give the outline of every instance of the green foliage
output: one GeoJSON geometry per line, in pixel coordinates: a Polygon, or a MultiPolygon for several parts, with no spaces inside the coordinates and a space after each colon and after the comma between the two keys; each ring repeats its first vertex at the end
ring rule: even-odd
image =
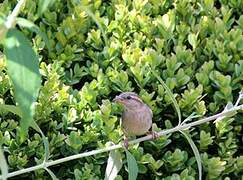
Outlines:
{"type": "Polygon", "coordinates": [[[167,170],[168,171],[173,172],[183,169],[185,167],[185,163],[188,159],[188,153],[185,151],[181,151],[180,149],[176,149],[173,153],[170,151],[168,151],[165,153],[163,158],[165,162],[165,166],[167,170]]]}
{"type": "MultiPolygon", "coordinates": [[[[18,1],[6,1],[0,2],[0,40],[9,40],[17,39],[21,51],[13,52],[15,48],[0,46],[0,142],[10,172],[42,163],[48,153],[50,161],[78,153],[106,147],[107,142],[119,143],[123,137],[120,126],[121,108],[112,102],[113,97],[122,91],[135,91],[150,106],[154,113],[153,121],[156,131],[171,128],[178,124],[178,118],[182,120],[188,117],[201,117],[213,115],[223,110],[228,102],[235,102],[239,92],[243,87],[243,39],[242,34],[243,30],[242,1],[232,0],[220,0],[216,2],[212,0],[197,1],[143,0],[126,1],[122,0],[100,1],[102,0],[36,1],[27,0],[16,21],[18,30],[15,29],[8,31],[3,24],[18,1]],[[20,136],[23,112],[25,128],[31,126],[24,142],[20,136]],[[10,55],[24,64],[23,74],[19,73],[21,63],[16,63],[9,69],[10,55]],[[38,125],[46,138],[31,124],[31,117],[38,125]],[[49,150],[46,150],[48,145],[43,146],[43,141],[47,138],[49,142],[49,150]],[[24,91],[16,90],[16,83],[23,86],[24,91]],[[24,96],[27,91],[32,96],[24,96]],[[15,104],[22,108],[20,112],[15,104]],[[174,104],[178,104],[173,110],[174,104]]],[[[140,179],[180,179],[189,180],[198,178],[197,162],[190,146],[182,134],[177,133],[164,136],[154,141],[148,141],[129,148],[130,153],[128,163],[121,168],[116,179],[127,179],[132,173],[140,179]],[[137,170],[130,167],[137,161],[137,170]]],[[[190,137],[198,148],[202,159],[203,177],[210,179],[240,179],[243,170],[242,145],[242,111],[236,115],[224,118],[216,123],[207,123],[190,130],[190,137]]],[[[50,179],[51,171],[60,179],[104,179],[108,154],[104,153],[64,163],[60,166],[50,167],[50,171],[40,170],[27,174],[34,179],[50,179]]],[[[119,161],[126,162],[125,153],[121,153],[119,161]]],[[[21,175],[15,178],[24,179],[27,175],[21,175]]],[[[195,118],[190,118],[187,119],[194,122],[195,118]]]]}
{"type": "Polygon", "coordinates": [[[211,137],[210,133],[206,133],[203,129],[200,133],[200,143],[199,141],[200,145],[200,149],[203,150],[207,150],[209,145],[211,145],[213,142],[213,137],[211,137]]]}
{"type": "Polygon", "coordinates": [[[208,155],[204,153],[202,156],[203,163],[205,167],[205,171],[207,172],[207,178],[210,179],[217,179],[220,175],[225,169],[226,161],[221,161],[219,157],[208,158],[208,155]]]}

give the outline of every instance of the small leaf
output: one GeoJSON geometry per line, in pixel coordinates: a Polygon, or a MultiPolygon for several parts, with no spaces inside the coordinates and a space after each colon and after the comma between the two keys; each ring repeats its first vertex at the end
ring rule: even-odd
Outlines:
{"type": "Polygon", "coordinates": [[[8,30],[4,23],[4,21],[0,16],[0,43],[3,41],[6,35],[8,30]]]}
{"type": "Polygon", "coordinates": [[[17,102],[22,112],[22,118],[20,123],[21,127],[21,137],[23,140],[27,132],[28,128],[33,120],[34,110],[34,104],[37,98],[39,89],[41,84],[41,80],[39,70],[38,62],[38,58],[36,54],[31,47],[29,42],[27,38],[25,37],[23,33],[15,29],[13,29],[8,31],[7,35],[4,41],[4,48],[7,61],[7,66],[8,74],[13,82],[16,102],[17,102]]]}
{"type": "Polygon", "coordinates": [[[193,48],[194,50],[196,48],[197,42],[197,36],[195,34],[191,33],[190,33],[188,37],[188,40],[190,44],[193,48]]]}
{"type": "Polygon", "coordinates": [[[86,6],[81,6],[82,10],[84,10],[92,19],[97,25],[101,31],[103,37],[105,42],[105,45],[108,46],[108,42],[104,29],[99,20],[91,10],[86,6]]]}
{"type": "Polygon", "coordinates": [[[22,18],[17,18],[16,21],[16,23],[20,26],[27,28],[33,32],[36,32],[34,33],[39,34],[40,38],[41,36],[44,41],[49,51],[50,51],[51,47],[50,49],[50,44],[48,38],[45,33],[40,30],[40,28],[30,21],[26,19],[22,18]]]}
{"type": "Polygon", "coordinates": [[[211,137],[210,133],[211,132],[207,133],[203,130],[201,131],[200,132],[200,142],[199,140],[200,144],[200,148],[201,150],[205,150],[207,149],[209,145],[213,143],[213,137],[211,137]]]}
{"type": "Polygon", "coordinates": [[[107,163],[106,171],[105,176],[105,180],[114,180],[122,167],[122,160],[121,153],[117,150],[112,150],[114,151],[110,151],[109,156],[107,163]]]}
{"type": "Polygon", "coordinates": [[[54,3],[56,1],[54,0],[39,0],[38,7],[38,15],[40,16],[47,10],[48,6],[54,3]]]}
{"type": "Polygon", "coordinates": [[[0,165],[2,177],[0,177],[4,180],[8,179],[7,178],[8,172],[8,166],[1,147],[0,145],[0,163],[1,161],[0,165]]]}
{"type": "Polygon", "coordinates": [[[0,104],[0,109],[6,111],[13,113],[21,117],[22,117],[22,114],[20,109],[19,108],[19,107],[12,105],[0,104]]]}
{"type": "Polygon", "coordinates": [[[131,153],[127,150],[126,149],[126,154],[128,165],[129,180],[136,180],[138,173],[138,168],[137,163],[135,159],[131,153]]]}

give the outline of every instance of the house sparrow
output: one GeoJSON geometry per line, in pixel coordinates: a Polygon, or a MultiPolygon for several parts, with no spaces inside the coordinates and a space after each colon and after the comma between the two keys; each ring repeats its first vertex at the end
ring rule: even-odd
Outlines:
{"type": "MultiPolygon", "coordinates": [[[[151,110],[139,97],[136,93],[130,92],[125,92],[120,94],[120,95],[115,97],[113,101],[123,105],[124,109],[122,116],[122,129],[124,133],[125,137],[124,141],[124,145],[127,149],[128,145],[128,141],[127,137],[130,136],[143,135],[149,132],[150,127],[151,129],[152,123],[152,117],[153,115],[151,110]]],[[[155,139],[157,135],[153,131],[152,134],[152,138],[155,139]]]]}

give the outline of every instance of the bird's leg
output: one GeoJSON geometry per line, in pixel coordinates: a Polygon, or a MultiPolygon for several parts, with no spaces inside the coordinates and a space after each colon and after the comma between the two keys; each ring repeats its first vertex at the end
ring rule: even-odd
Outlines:
{"type": "Polygon", "coordinates": [[[125,135],[124,137],[124,141],[123,144],[126,149],[128,149],[129,143],[128,139],[125,135]]]}
{"type": "Polygon", "coordinates": [[[126,129],[123,128],[123,134],[124,132],[123,136],[124,140],[123,142],[123,146],[127,149],[128,149],[129,143],[128,138],[128,134],[126,130],[126,129]]]}

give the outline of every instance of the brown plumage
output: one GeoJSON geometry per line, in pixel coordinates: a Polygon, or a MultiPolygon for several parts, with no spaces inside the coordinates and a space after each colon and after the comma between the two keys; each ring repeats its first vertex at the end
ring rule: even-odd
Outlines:
{"type": "Polygon", "coordinates": [[[124,143],[127,148],[127,136],[142,135],[146,134],[148,132],[152,125],[152,117],[153,115],[151,110],[139,97],[136,93],[130,92],[125,92],[120,94],[120,95],[115,97],[114,101],[123,105],[124,106],[124,110],[122,116],[122,128],[125,136],[125,140],[124,143]]]}

